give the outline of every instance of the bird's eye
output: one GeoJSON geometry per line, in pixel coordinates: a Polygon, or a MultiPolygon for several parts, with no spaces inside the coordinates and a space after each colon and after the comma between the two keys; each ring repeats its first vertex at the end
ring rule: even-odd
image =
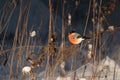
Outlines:
{"type": "Polygon", "coordinates": [[[75,39],[73,36],[72,39],[75,39]]]}

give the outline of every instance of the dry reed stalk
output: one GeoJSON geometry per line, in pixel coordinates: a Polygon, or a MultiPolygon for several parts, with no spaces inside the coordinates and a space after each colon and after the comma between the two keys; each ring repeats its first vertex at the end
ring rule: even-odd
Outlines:
{"type": "MultiPolygon", "coordinates": [[[[29,13],[30,6],[30,2],[29,1],[28,6],[26,4],[27,9],[28,7],[28,12],[27,10],[25,20],[23,24],[22,34],[20,42],[20,47],[17,54],[18,56],[17,66],[16,70],[16,74],[18,74],[18,69],[22,66],[18,66],[21,65],[21,56],[23,51],[22,50],[23,39],[25,35],[26,29],[27,31],[27,26],[29,13]]],[[[23,6],[22,3],[21,5],[23,6]]]]}
{"type": "Polygon", "coordinates": [[[4,42],[6,35],[8,28],[8,24],[7,27],[6,27],[4,35],[2,41],[1,50],[3,50],[4,44],[4,42]]]}
{"type": "Polygon", "coordinates": [[[47,54],[48,52],[47,56],[47,60],[45,72],[44,77],[45,80],[49,80],[50,75],[49,77],[50,71],[50,63],[49,65],[50,57],[50,51],[49,50],[51,38],[52,24],[52,2],[53,1],[49,0],[49,27],[48,31],[49,29],[48,36],[48,45],[47,54]]]}
{"type": "Polygon", "coordinates": [[[3,19],[7,18],[8,19],[4,22],[6,23],[3,25],[1,32],[0,30],[0,35],[2,33],[7,26],[11,19],[13,13],[16,7],[12,7],[14,8],[11,10],[10,9],[6,10],[6,6],[7,8],[9,4],[7,3],[9,2],[6,2],[3,8],[3,13],[0,20],[0,27],[2,25],[3,19]],[[8,13],[9,10],[11,12],[9,13],[8,13]],[[4,10],[5,10],[5,11],[4,12],[4,10]],[[7,17],[7,16],[8,16],[9,17],[7,17]],[[7,12],[6,12],[6,11],[7,11],[7,12]]]}
{"type": "Polygon", "coordinates": [[[18,30],[22,16],[22,0],[20,0],[20,11],[18,19],[18,21],[15,34],[14,39],[13,45],[12,48],[12,53],[11,51],[12,54],[10,67],[10,78],[12,78],[13,72],[12,68],[13,66],[14,56],[16,48],[17,39],[18,35],[18,30]]]}
{"type": "Polygon", "coordinates": [[[116,62],[114,68],[113,80],[116,80],[116,62]]]}
{"type": "Polygon", "coordinates": [[[16,48],[14,47],[16,47],[17,39],[18,27],[17,27],[16,31],[16,35],[15,35],[13,44],[12,49],[12,53],[11,51],[12,54],[10,67],[10,76],[12,79],[13,72],[12,71],[14,70],[12,70],[14,58],[14,56],[16,48]]]}
{"type": "MultiPolygon", "coordinates": [[[[65,28],[64,24],[65,26],[64,17],[65,16],[64,13],[65,8],[64,10],[65,3],[63,1],[62,6],[62,41],[61,45],[62,53],[61,51],[62,57],[63,59],[64,52],[63,54],[63,50],[65,46],[65,28]]],[[[61,0],[61,2],[62,2],[62,1],[61,0]]]]}
{"type": "Polygon", "coordinates": [[[54,74],[54,70],[55,71],[57,66],[58,66],[62,59],[61,55],[61,51],[62,43],[61,43],[57,56],[53,65],[51,69],[50,77],[51,75],[51,78],[54,74]]]}
{"type": "MultiPolygon", "coordinates": [[[[101,14],[102,10],[101,12],[102,2],[104,1],[100,0],[100,4],[98,10],[98,18],[99,28],[99,32],[97,32],[98,36],[98,41],[97,42],[98,46],[102,45],[101,44],[100,37],[101,39],[101,34],[99,34],[101,25],[102,25],[101,16],[101,14]]],[[[100,60],[101,48],[99,46],[98,58],[98,64],[100,60]]]]}
{"type": "MultiPolygon", "coordinates": [[[[98,42],[93,42],[93,52],[94,56],[93,54],[93,59],[92,72],[92,79],[94,80],[94,62],[96,58],[96,48],[95,48],[97,44],[96,43],[98,42]]],[[[92,5],[93,3],[92,7],[93,5],[93,20],[95,20],[95,10],[96,6],[95,8],[96,0],[93,0],[92,5]]],[[[93,33],[95,33],[95,21],[93,21],[93,31],[92,29],[93,33]]],[[[93,36],[93,41],[96,41],[95,36],[94,34],[93,36]]]]}
{"type": "Polygon", "coordinates": [[[85,36],[86,29],[87,27],[90,14],[91,6],[91,2],[93,1],[90,0],[89,2],[88,13],[87,11],[87,16],[84,29],[83,36],[85,36]]]}
{"type": "Polygon", "coordinates": [[[55,14],[53,24],[53,31],[54,33],[57,27],[54,26],[56,26],[57,18],[58,14],[57,16],[58,12],[58,4],[57,6],[58,2],[57,1],[57,4],[55,5],[57,5],[55,14]]]}

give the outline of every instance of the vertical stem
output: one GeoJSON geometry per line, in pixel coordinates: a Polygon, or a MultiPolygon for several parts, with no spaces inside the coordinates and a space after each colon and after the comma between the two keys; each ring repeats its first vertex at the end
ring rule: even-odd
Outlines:
{"type": "Polygon", "coordinates": [[[114,71],[113,80],[115,80],[116,76],[116,64],[115,62],[114,71]]]}
{"type": "Polygon", "coordinates": [[[4,46],[4,42],[6,35],[8,29],[8,25],[7,25],[3,38],[2,43],[1,50],[3,50],[4,46]]]}
{"type": "MultiPolygon", "coordinates": [[[[25,18],[24,25],[23,23],[22,36],[20,42],[20,46],[18,54],[19,55],[17,65],[16,73],[18,74],[18,70],[20,66],[21,68],[20,64],[21,66],[21,61],[22,49],[22,45],[25,34],[25,32],[27,29],[28,18],[29,14],[30,6],[30,2],[29,0],[28,5],[26,5],[28,8],[28,10],[26,14],[27,14],[25,18]]],[[[21,5],[22,5],[22,4],[21,3],[21,5]]]]}
{"type": "Polygon", "coordinates": [[[48,80],[49,80],[49,74],[50,70],[49,72],[50,68],[49,63],[50,55],[50,51],[49,50],[50,46],[51,34],[52,21],[52,4],[51,0],[49,0],[49,13],[50,11],[49,16],[50,16],[49,19],[49,26],[48,39],[48,48],[47,61],[45,75],[45,79],[48,80]]]}
{"type": "Polygon", "coordinates": [[[12,48],[12,53],[11,51],[12,54],[10,67],[10,78],[11,78],[13,73],[12,70],[13,63],[15,50],[16,50],[16,46],[18,33],[18,30],[20,23],[22,15],[22,7],[21,3],[22,5],[22,0],[20,0],[20,10],[19,14],[18,21],[15,34],[14,39],[13,45],[12,48]]]}
{"type": "Polygon", "coordinates": [[[63,58],[63,52],[65,41],[65,35],[64,37],[65,33],[64,22],[64,2],[63,0],[62,11],[62,60],[63,58]]]}
{"type": "MultiPolygon", "coordinates": [[[[98,18],[99,30],[99,32],[102,25],[102,23],[100,19],[101,19],[100,15],[101,17],[101,12],[102,0],[100,1],[99,12],[98,10],[99,14],[98,12],[98,18]]],[[[101,49],[100,47],[101,41],[100,42],[101,34],[99,35],[98,31],[97,33],[98,39],[97,41],[99,41],[99,51],[98,55],[99,53],[98,58],[98,63],[100,61],[101,49]]]]}
{"type": "MultiPolygon", "coordinates": [[[[94,36],[95,32],[95,21],[93,21],[93,42],[94,40],[93,45],[93,59],[92,72],[92,78],[94,78],[94,63],[96,54],[95,47],[95,34],[94,36]]],[[[95,20],[95,4],[96,0],[93,0],[93,20],[95,20]]]]}
{"type": "MultiPolygon", "coordinates": [[[[0,35],[2,33],[10,21],[13,13],[16,7],[13,7],[13,8],[7,19],[7,20],[0,31],[0,35]]],[[[5,14],[4,10],[0,20],[0,28],[2,24],[2,19],[5,18],[3,17],[8,15],[6,14],[5,14]]],[[[6,0],[5,6],[3,7],[3,11],[7,5],[7,1],[6,0]]],[[[9,11],[10,11],[10,10],[9,9],[9,11]]]]}
{"type": "Polygon", "coordinates": [[[85,34],[88,22],[90,14],[91,4],[91,0],[89,2],[89,6],[87,14],[87,18],[85,24],[83,35],[84,37],[85,35],[85,34]]]}

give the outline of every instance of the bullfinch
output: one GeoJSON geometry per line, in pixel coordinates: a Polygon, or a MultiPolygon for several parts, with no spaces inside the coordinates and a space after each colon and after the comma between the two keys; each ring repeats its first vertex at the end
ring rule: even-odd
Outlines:
{"type": "Polygon", "coordinates": [[[78,33],[74,32],[70,32],[68,35],[68,40],[69,38],[70,43],[75,44],[80,44],[83,40],[87,39],[91,39],[88,37],[82,36],[78,33]]]}

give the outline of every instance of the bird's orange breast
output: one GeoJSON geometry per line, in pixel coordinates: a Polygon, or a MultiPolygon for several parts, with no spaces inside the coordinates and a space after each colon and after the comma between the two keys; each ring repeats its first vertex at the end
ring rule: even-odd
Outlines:
{"type": "Polygon", "coordinates": [[[69,41],[73,44],[78,44],[79,40],[77,38],[73,38],[73,34],[69,34],[68,37],[69,41]]]}

